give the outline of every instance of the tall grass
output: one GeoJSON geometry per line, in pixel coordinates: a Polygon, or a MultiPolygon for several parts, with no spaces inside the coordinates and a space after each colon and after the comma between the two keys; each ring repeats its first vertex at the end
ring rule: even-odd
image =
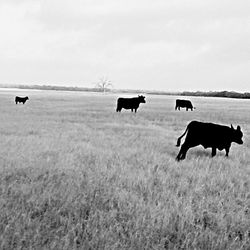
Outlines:
{"type": "Polygon", "coordinates": [[[116,114],[115,109],[117,96],[109,95],[42,91],[29,93],[30,100],[24,105],[14,105],[15,92],[0,93],[0,212],[0,249],[250,249],[250,156],[249,149],[250,119],[249,115],[250,101],[240,100],[205,98],[191,98],[197,108],[194,112],[174,111],[175,96],[159,97],[147,96],[147,103],[140,106],[137,114],[126,111],[116,114]],[[186,160],[179,163],[174,160],[179,150],[175,146],[177,137],[182,134],[188,122],[195,119],[226,124],[241,125],[244,135],[244,142],[242,146],[233,144],[228,158],[224,157],[225,152],[219,152],[215,158],[210,157],[211,152],[200,147],[189,150],[186,160]]]}

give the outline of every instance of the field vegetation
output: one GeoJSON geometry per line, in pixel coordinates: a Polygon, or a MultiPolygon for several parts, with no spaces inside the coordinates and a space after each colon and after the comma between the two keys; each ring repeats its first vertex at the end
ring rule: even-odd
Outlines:
{"type": "Polygon", "coordinates": [[[0,249],[214,249],[250,249],[250,101],[237,99],[190,97],[197,110],[190,112],[174,110],[176,96],[146,96],[146,104],[142,104],[136,114],[129,111],[115,112],[118,94],[51,91],[41,91],[23,90],[18,92],[7,90],[0,92],[0,239],[0,249]],[[232,144],[228,159],[224,156],[225,152],[218,152],[215,158],[211,158],[211,149],[206,150],[201,147],[190,149],[185,160],[181,162],[174,161],[179,149],[175,147],[177,138],[183,133],[187,124],[192,120],[208,121],[228,125],[240,125],[244,134],[244,145],[232,144]],[[15,95],[29,96],[30,100],[25,105],[13,103],[15,95]]]}

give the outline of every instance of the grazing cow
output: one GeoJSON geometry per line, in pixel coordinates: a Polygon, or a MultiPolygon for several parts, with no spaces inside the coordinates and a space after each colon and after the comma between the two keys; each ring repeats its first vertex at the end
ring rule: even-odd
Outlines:
{"type": "Polygon", "coordinates": [[[244,136],[239,125],[235,130],[231,124],[231,127],[210,123],[206,123],[195,121],[191,121],[188,125],[183,135],[178,138],[176,147],[179,147],[181,142],[181,138],[187,133],[185,141],[182,145],[178,155],[177,154],[176,160],[181,160],[185,159],[187,151],[189,150],[189,148],[201,145],[205,148],[212,148],[212,157],[216,155],[216,149],[223,150],[224,148],[226,152],[226,156],[228,156],[229,151],[232,141],[239,144],[243,144],[242,137],[244,136]]]}
{"type": "Polygon", "coordinates": [[[177,99],[176,102],[175,110],[178,110],[176,109],[180,110],[180,106],[182,108],[186,108],[186,111],[188,111],[188,109],[191,109],[192,112],[194,108],[195,109],[195,107],[193,107],[193,106],[190,100],[183,100],[177,99]]]}
{"type": "Polygon", "coordinates": [[[117,107],[116,112],[121,112],[122,108],[127,109],[131,109],[132,113],[134,109],[135,114],[138,108],[140,103],[146,103],[145,98],[145,96],[139,96],[138,94],[138,97],[130,98],[118,98],[117,103],[117,107]]]}
{"type": "Polygon", "coordinates": [[[15,98],[15,102],[16,104],[20,102],[21,103],[25,104],[26,101],[29,100],[28,96],[24,97],[22,97],[16,96],[15,98]]]}

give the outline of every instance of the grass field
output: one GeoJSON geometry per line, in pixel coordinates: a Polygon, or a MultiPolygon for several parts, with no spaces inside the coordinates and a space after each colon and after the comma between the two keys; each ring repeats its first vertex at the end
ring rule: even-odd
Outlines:
{"type": "Polygon", "coordinates": [[[193,111],[174,111],[176,96],[146,96],[146,104],[142,104],[136,114],[129,111],[115,112],[117,95],[109,94],[95,94],[80,92],[35,91],[24,91],[7,90],[0,93],[0,249],[233,249],[250,249],[250,100],[190,97],[197,110],[193,111]],[[183,133],[190,120],[198,120],[236,126],[240,125],[244,134],[244,145],[232,144],[228,159],[219,150],[215,158],[211,158],[211,150],[198,147],[189,150],[186,160],[179,162],[174,161],[179,149],[175,147],[177,138],[183,133]],[[28,95],[30,99],[25,105],[15,105],[14,100],[15,95],[28,95]]]}

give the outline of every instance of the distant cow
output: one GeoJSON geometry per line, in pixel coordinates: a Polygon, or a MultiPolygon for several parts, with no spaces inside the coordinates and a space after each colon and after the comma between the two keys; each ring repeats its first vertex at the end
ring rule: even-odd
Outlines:
{"type": "Polygon", "coordinates": [[[29,100],[28,96],[24,97],[22,97],[16,96],[15,98],[15,102],[16,104],[20,102],[21,103],[25,104],[26,101],[29,100]]]}
{"type": "Polygon", "coordinates": [[[185,100],[177,99],[176,102],[175,110],[178,110],[176,109],[180,110],[180,106],[182,108],[186,108],[186,111],[188,111],[188,109],[191,109],[192,112],[194,108],[195,109],[195,107],[193,107],[193,106],[190,100],[185,100]]]}
{"type": "Polygon", "coordinates": [[[121,112],[122,108],[127,109],[131,109],[132,113],[134,109],[135,113],[136,112],[138,108],[140,103],[146,103],[145,98],[145,96],[139,96],[138,94],[138,97],[130,98],[118,98],[117,103],[117,107],[116,112],[121,112]]]}
{"type": "Polygon", "coordinates": [[[181,142],[181,138],[187,133],[185,141],[182,145],[178,155],[177,154],[176,160],[181,160],[185,159],[187,151],[189,150],[189,148],[201,145],[205,148],[212,148],[212,157],[216,155],[216,149],[223,150],[224,148],[226,152],[226,156],[228,156],[229,151],[232,141],[239,144],[243,144],[242,137],[244,136],[239,125],[235,130],[231,124],[231,127],[210,123],[206,123],[195,121],[191,121],[188,125],[183,135],[178,138],[176,147],[179,147],[181,142]]]}

